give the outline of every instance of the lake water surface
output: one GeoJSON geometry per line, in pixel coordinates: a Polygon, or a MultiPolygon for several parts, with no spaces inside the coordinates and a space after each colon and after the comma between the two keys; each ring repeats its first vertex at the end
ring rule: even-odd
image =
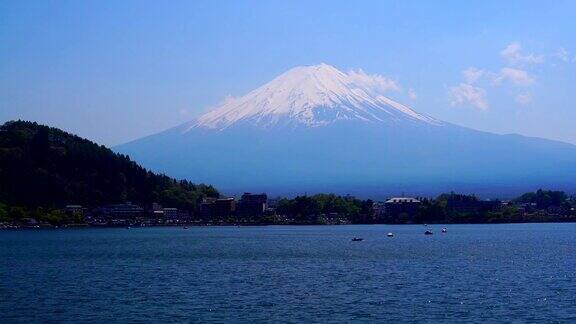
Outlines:
{"type": "Polygon", "coordinates": [[[22,230],[0,231],[0,321],[140,322],[145,321],[208,322],[289,322],[416,321],[532,322],[537,321],[576,322],[576,224],[508,224],[504,225],[448,225],[448,234],[441,234],[439,225],[429,226],[435,233],[431,236],[422,235],[427,227],[402,225],[225,227],[160,228],[51,230],[22,230]],[[363,242],[352,242],[351,237],[364,237],[363,242]],[[396,237],[386,238],[386,232],[394,232],[396,237]]]}

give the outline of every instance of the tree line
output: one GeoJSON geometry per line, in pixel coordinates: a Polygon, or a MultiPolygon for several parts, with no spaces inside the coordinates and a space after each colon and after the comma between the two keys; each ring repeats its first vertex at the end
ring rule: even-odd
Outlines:
{"type": "Polygon", "coordinates": [[[534,192],[526,193],[510,201],[504,203],[498,200],[488,201],[482,201],[474,195],[459,194],[454,192],[442,194],[434,198],[419,198],[420,204],[413,211],[391,214],[384,209],[376,208],[375,202],[369,199],[363,200],[350,196],[339,196],[332,194],[321,194],[309,196],[298,196],[291,199],[283,198],[278,200],[276,211],[278,215],[287,217],[292,223],[301,224],[347,223],[358,224],[374,224],[378,223],[399,224],[450,223],[502,223],[525,222],[576,221],[575,201],[562,191],[544,190],[540,189],[534,192]]]}

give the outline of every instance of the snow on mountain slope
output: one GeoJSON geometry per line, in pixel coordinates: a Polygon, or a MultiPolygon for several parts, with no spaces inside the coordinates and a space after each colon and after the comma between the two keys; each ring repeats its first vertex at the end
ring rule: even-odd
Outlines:
{"type": "Polygon", "coordinates": [[[368,75],[356,72],[344,73],[326,63],[313,66],[301,66],[290,70],[264,85],[239,98],[232,98],[213,110],[203,115],[188,125],[187,129],[198,128],[224,129],[238,123],[247,123],[266,128],[282,124],[303,125],[313,127],[329,124],[339,120],[357,120],[375,123],[379,122],[402,121],[418,122],[435,125],[442,125],[442,122],[416,112],[410,108],[383,96],[381,91],[369,85],[382,83],[381,77],[368,75]]]}

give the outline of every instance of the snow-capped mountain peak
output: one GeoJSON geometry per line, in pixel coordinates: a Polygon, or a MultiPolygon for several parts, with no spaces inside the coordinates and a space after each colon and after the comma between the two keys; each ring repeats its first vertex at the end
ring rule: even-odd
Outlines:
{"type": "Polygon", "coordinates": [[[407,121],[438,125],[442,122],[416,112],[410,108],[385,97],[382,93],[385,87],[398,87],[394,83],[379,76],[368,75],[361,71],[342,72],[331,66],[323,63],[318,65],[295,67],[262,86],[239,98],[230,98],[218,107],[201,116],[191,124],[189,128],[201,128],[224,129],[236,124],[246,123],[261,127],[269,127],[280,124],[298,124],[313,127],[320,126],[343,120],[358,120],[368,122],[407,121]]]}
{"type": "MultiPolygon", "coordinates": [[[[300,192],[324,192],[327,188],[338,193],[353,193],[385,196],[402,188],[429,189],[429,194],[436,194],[448,188],[468,190],[472,184],[484,188],[504,188],[507,184],[521,184],[527,188],[538,186],[547,179],[573,179],[576,172],[576,146],[514,135],[497,135],[434,120],[386,97],[381,92],[399,86],[385,77],[368,75],[360,71],[342,72],[328,65],[322,65],[294,68],[242,97],[232,99],[194,121],[117,147],[117,151],[128,155],[150,169],[203,183],[214,184],[226,192],[265,191],[274,194],[294,194],[300,192]],[[378,187],[388,191],[377,194],[378,187]]],[[[565,185],[576,189],[576,179],[565,185]]]]}

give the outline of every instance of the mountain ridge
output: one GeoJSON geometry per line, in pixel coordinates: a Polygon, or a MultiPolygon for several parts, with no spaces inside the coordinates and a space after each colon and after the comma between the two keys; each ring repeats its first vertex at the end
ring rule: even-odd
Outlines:
{"type": "MultiPolygon", "coordinates": [[[[514,194],[549,186],[570,190],[576,188],[576,146],[562,142],[516,135],[499,135],[459,126],[434,119],[393,101],[381,101],[387,104],[353,106],[354,101],[330,101],[341,97],[317,96],[318,92],[334,88],[354,94],[363,93],[371,100],[380,96],[385,84],[374,77],[354,76],[343,90],[339,87],[354,73],[345,74],[322,64],[319,69],[338,81],[336,85],[318,91],[304,82],[291,82],[292,93],[306,93],[305,100],[276,105],[275,98],[286,99],[286,94],[275,94],[280,89],[291,90],[273,82],[280,78],[279,84],[285,84],[282,75],[265,85],[254,90],[231,104],[222,106],[194,120],[163,132],[116,147],[119,152],[128,154],[148,167],[161,172],[199,182],[213,183],[223,190],[236,193],[242,190],[287,194],[294,192],[318,192],[325,191],[363,195],[377,192],[383,195],[405,191],[423,194],[433,194],[452,190],[474,192],[478,187],[487,188],[487,194],[498,194],[505,191],[514,194]],[[351,114],[312,115],[312,122],[295,112],[322,112],[326,110],[351,114]],[[260,92],[274,99],[258,101],[260,92]],[[373,113],[365,118],[364,112],[373,113]]],[[[315,79],[307,72],[318,65],[297,70],[297,75],[315,79]]],[[[294,80],[288,71],[288,80],[294,80]]]]}

